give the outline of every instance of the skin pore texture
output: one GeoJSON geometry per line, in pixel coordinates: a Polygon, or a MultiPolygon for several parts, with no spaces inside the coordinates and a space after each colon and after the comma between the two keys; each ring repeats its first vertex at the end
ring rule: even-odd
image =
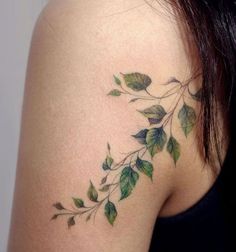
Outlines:
{"type": "Polygon", "coordinates": [[[186,209],[196,202],[205,194],[215,181],[215,176],[208,165],[204,165],[199,148],[197,131],[201,128],[199,118],[201,78],[193,66],[191,56],[183,41],[179,26],[169,6],[146,2],[141,0],[124,1],[120,0],[106,1],[55,0],[50,2],[40,15],[33,35],[27,72],[15,195],[8,251],[72,251],[100,252],[112,251],[143,252],[148,250],[154,224],[157,216],[166,216],[178,213],[186,209]]]}

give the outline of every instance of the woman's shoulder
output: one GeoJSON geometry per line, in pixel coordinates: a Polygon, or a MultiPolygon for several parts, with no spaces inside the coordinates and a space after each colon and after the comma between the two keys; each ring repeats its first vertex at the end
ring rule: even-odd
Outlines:
{"type": "Polygon", "coordinates": [[[139,62],[150,67],[155,68],[157,73],[160,77],[170,72],[183,78],[187,78],[192,64],[192,60],[186,47],[186,41],[183,41],[180,20],[173,15],[171,7],[167,5],[163,6],[159,4],[141,0],[125,1],[119,0],[113,1],[101,0],[103,1],[51,0],[46,6],[39,17],[36,27],[39,26],[43,29],[50,30],[55,39],[58,38],[58,42],[66,43],[70,49],[81,48],[80,43],[85,42],[87,47],[92,46],[98,47],[97,53],[103,53],[104,57],[112,55],[114,60],[119,59],[129,62],[139,62]]]}
{"type": "MultiPolygon", "coordinates": [[[[42,65],[42,59],[46,70],[51,72],[52,76],[65,80],[62,84],[69,81],[77,84],[79,89],[94,98],[95,103],[101,91],[107,93],[107,84],[113,74],[119,79],[123,79],[129,93],[117,87],[111,88],[115,96],[121,96],[122,104],[119,109],[121,113],[127,112],[132,113],[132,108],[139,111],[143,117],[140,122],[136,114],[129,116],[138,127],[145,126],[145,130],[151,129],[150,133],[160,133],[154,129],[163,126],[163,151],[159,153],[159,142],[153,149],[151,155],[158,152],[153,161],[160,169],[160,177],[169,177],[176,194],[163,209],[162,214],[164,215],[188,206],[198,198],[202,196],[213,183],[215,178],[209,169],[202,169],[204,163],[199,148],[199,140],[201,132],[201,122],[199,118],[200,105],[198,94],[201,82],[200,73],[194,71],[194,49],[187,44],[189,37],[184,40],[180,20],[173,15],[171,7],[157,4],[151,5],[138,0],[128,1],[103,1],[52,0],[41,13],[35,31],[33,43],[38,44],[40,53],[38,65],[42,65]],[[144,75],[151,79],[147,90],[130,89],[129,82],[143,77],[144,75]],[[134,73],[143,75],[124,75],[127,73],[134,73]],[[123,98],[132,104],[125,105],[123,98]],[[96,79],[98,85],[92,86],[96,79]],[[164,120],[156,119],[157,115],[164,120]]],[[[36,45],[31,53],[38,51],[36,45]]],[[[114,110],[118,110],[118,105],[114,104],[114,110]]]]}

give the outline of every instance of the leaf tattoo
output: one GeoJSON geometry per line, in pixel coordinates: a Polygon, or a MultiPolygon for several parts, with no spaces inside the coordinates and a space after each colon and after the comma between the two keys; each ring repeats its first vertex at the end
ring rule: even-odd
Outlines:
{"type": "Polygon", "coordinates": [[[149,130],[148,130],[146,138],[147,145],[146,145],[148,149],[151,156],[152,157],[154,157],[155,154],[162,151],[164,147],[167,140],[167,135],[164,130],[163,127],[158,127],[160,128],[152,128],[149,130]]]}
{"type": "Polygon", "coordinates": [[[181,108],[179,112],[178,117],[180,121],[181,125],[182,128],[186,137],[191,131],[195,124],[196,118],[195,110],[191,107],[184,103],[183,107],[181,108]]]}
{"type": "Polygon", "coordinates": [[[137,182],[139,178],[139,174],[130,166],[126,166],[122,171],[120,178],[120,182],[121,196],[120,200],[127,198],[131,193],[137,182]]]}
{"type": "Polygon", "coordinates": [[[120,72],[120,77],[117,75],[113,75],[113,80],[116,87],[106,95],[116,97],[127,95],[130,99],[129,103],[134,103],[140,100],[157,103],[141,110],[137,110],[143,117],[147,119],[149,126],[141,130],[135,134],[131,135],[141,146],[139,149],[129,152],[118,163],[112,156],[110,143],[107,144],[107,154],[100,168],[107,174],[101,179],[100,188],[96,187],[91,180],[87,193],[87,196],[91,205],[85,204],[84,200],[77,197],[72,199],[74,207],[70,209],[66,208],[62,203],[57,202],[52,206],[59,212],[52,216],[52,220],[56,219],[60,216],[68,216],[67,222],[68,228],[75,225],[77,216],[86,215],[86,221],[90,220],[92,216],[95,218],[97,212],[103,204],[104,208],[104,215],[109,223],[113,226],[118,215],[117,207],[111,198],[116,191],[120,190],[120,198],[118,202],[127,198],[132,194],[136,186],[141,175],[148,177],[152,182],[154,169],[152,162],[151,162],[155,155],[166,149],[176,166],[181,154],[181,150],[179,142],[174,136],[172,132],[172,120],[174,116],[178,111],[178,118],[183,134],[187,137],[193,129],[196,123],[197,116],[194,108],[187,104],[184,99],[187,95],[191,99],[197,102],[201,102],[202,92],[202,88],[193,94],[190,90],[190,85],[193,79],[197,78],[199,75],[184,82],[180,81],[174,77],[170,77],[163,85],[170,87],[165,93],[160,96],[152,95],[148,89],[152,82],[152,80],[148,75],[137,72],[124,74],[120,72]],[[160,104],[162,100],[175,95],[177,101],[169,111],[160,104]],[[166,129],[166,124],[170,124],[169,135],[166,129]],[[179,103],[183,106],[179,109],[179,103]]]}
{"type": "Polygon", "coordinates": [[[176,139],[172,136],[170,136],[170,137],[167,144],[167,150],[170,154],[174,161],[175,165],[176,165],[176,163],[180,156],[180,145],[176,139]]]}
{"type": "Polygon", "coordinates": [[[152,181],[153,170],[153,166],[151,162],[144,160],[143,160],[138,157],[137,156],[136,162],[136,166],[138,170],[146,175],[151,178],[152,181]]]}
{"type": "Polygon", "coordinates": [[[165,109],[160,105],[154,105],[141,111],[139,111],[141,114],[148,118],[148,120],[150,124],[150,125],[155,124],[157,124],[161,122],[164,117],[165,117],[166,113],[165,109]]]}
{"type": "Polygon", "coordinates": [[[117,211],[115,206],[114,203],[113,203],[108,200],[108,201],[105,206],[105,215],[107,218],[110,224],[113,225],[113,224],[115,220],[117,215],[117,211]]]}

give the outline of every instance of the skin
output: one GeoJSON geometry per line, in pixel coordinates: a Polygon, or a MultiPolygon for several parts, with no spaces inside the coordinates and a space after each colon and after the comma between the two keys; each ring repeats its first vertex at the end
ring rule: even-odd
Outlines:
{"type": "MultiPolygon", "coordinates": [[[[198,146],[196,128],[186,139],[175,119],[172,123],[182,147],[182,154],[176,168],[168,153],[164,152],[153,159],[154,172],[152,184],[147,177],[140,178],[139,184],[128,200],[121,201],[118,206],[119,216],[112,228],[101,211],[97,214],[95,223],[79,219],[78,225],[68,230],[65,219],[61,218],[54,222],[49,220],[56,210],[51,206],[56,200],[63,201],[66,206],[71,207],[71,197],[85,197],[90,178],[97,186],[104,173],[100,168],[106,154],[107,141],[111,144],[115,158],[120,159],[123,152],[128,152],[140,146],[129,136],[142,128],[147,122],[134,111],[145,108],[145,101],[141,101],[138,105],[127,105],[129,100],[126,96],[115,99],[105,95],[112,89],[113,74],[121,72],[140,71],[152,77],[154,83],[162,83],[170,76],[175,76],[180,79],[186,79],[191,75],[193,67],[179,28],[178,22],[159,5],[155,5],[156,11],[140,0],[124,1],[120,0],[110,1],[55,0],[50,2],[40,15],[33,35],[26,80],[16,185],[8,252],[49,251],[91,251],[114,252],[118,251],[137,252],[148,251],[153,228],[157,216],[166,216],[175,214],[186,209],[202,197],[215,181],[215,177],[210,169],[202,169],[204,164],[198,146]]],[[[164,87],[153,85],[152,92],[157,94],[164,91],[164,87]]],[[[199,90],[200,78],[193,82],[193,91],[199,90]]],[[[190,104],[198,111],[200,106],[191,100],[190,104]]],[[[174,100],[165,100],[165,106],[170,106],[174,100]]],[[[117,201],[120,196],[116,193],[117,201]]]]}

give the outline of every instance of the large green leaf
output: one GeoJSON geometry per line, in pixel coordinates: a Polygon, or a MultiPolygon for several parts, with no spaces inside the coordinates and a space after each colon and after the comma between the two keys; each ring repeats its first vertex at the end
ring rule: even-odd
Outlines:
{"type": "Polygon", "coordinates": [[[150,178],[152,179],[153,171],[153,166],[149,161],[143,160],[138,157],[136,161],[136,165],[137,169],[146,175],[150,178]]]}
{"type": "Polygon", "coordinates": [[[180,121],[182,129],[186,137],[190,133],[194,126],[196,121],[196,117],[195,110],[191,107],[184,103],[183,107],[180,110],[178,114],[178,117],[180,121]]]}
{"type": "Polygon", "coordinates": [[[97,202],[98,197],[98,193],[94,186],[92,182],[90,180],[90,186],[87,193],[88,198],[92,201],[97,202]]]}
{"type": "Polygon", "coordinates": [[[139,174],[135,171],[129,166],[126,166],[122,171],[120,179],[121,199],[120,197],[120,201],[121,200],[128,197],[131,193],[137,182],[139,178],[139,174]]]}
{"type": "Polygon", "coordinates": [[[170,154],[173,159],[175,164],[176,164],[176,163],[180,156],[180,145],[176,139],[172,136],[170,136],[170,137],[167,144],[167,150],[170,154]]]}
{"type": "Polygon", "coordinates": [[[124,74],[123,76],[126,84],[127,86],[128,87],[135,91],[139,91],[144,90],[150,85],[152,81],[150,77],[144,74],[139,73],[135,72],[135,73],[124,74]]]}
{"type": "Polygon", "coordinates": [[[167,140],[167,136],[164,130],[163,131],[163,127],[158,127],[160,128],[153,128],[149,130],[146,137],[147,147],[152,157],[157,153],[163,150],[165,144],[167,140]]]}
{"type": "Polygon", "coordinates": [[[164,117],[165,117],[166,113],[165,109],[160,105],[154,105],[150,107],[140,111],[139,112],[146,117],[147,117],[151,125],[152,124],[156,124],[161,122],[164,117]]]}
{"type": "Polygon", "coordinates": [[[114,222],[117,216],[117,211],[115,206],[112,202],[108,201],[105,206],[105,215],[107,218],[110,224],[113,225],[114,222]]]}
{"type": "Polygon", "coordinates": [[[102,166],[103,170],[110,170],[113,163],[113,158],[109,155],[107,155],[106,159],[104,160],[106,161],[104,161],[102,166]]]}
{"type": "Polygon", "coordinates": [[[149,129],[144,129],[140,131],[135,135],[131,135],[136,139],[137,139],[137,141],[141,144],[146,144],[146,137],[148,130],[149,129]]]}

